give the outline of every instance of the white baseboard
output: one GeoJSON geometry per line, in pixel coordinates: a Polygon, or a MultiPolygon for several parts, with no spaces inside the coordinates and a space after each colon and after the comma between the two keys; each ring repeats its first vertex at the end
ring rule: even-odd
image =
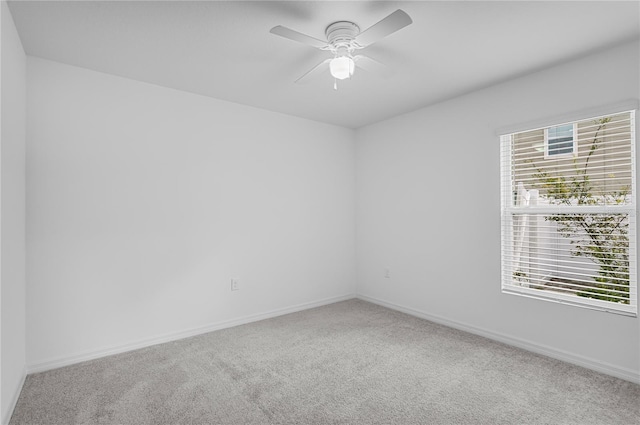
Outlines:
{"type": "MultiPolygon", "coordinates": [[[[22,383],[14,396],[11,413],[17,402],[19,394],[27,374],[36,373],[103,357],[202,334],[300,311],[351,299],[356,298],[450,327],[484,337],[529,351],[606,374],[632,382],[640,384],[640,376],[637,372],[557,349],[459,322],[361,294],[347,294],[313,302],[300,304],[284,308],[215,323],[200,327],[146,339],[132,343],[86,352],[28,365],[23,375],[22,383]]],[[[10,417],[3,419],[3,424],[8,422],[10,417]]]]}
{"type": "Polygon", "coordinates": [[[8,425],[17,404],[18,400],[26,379],[27,373],[27,367],[23,367],[22,376],[19,385],[15,389],[9,404],[9,407],[6,412],[2,418],[2,425],[8,425]]]}
{"type": "Polygon", "coordinates": [[[528,341],[463,323],[451,320],[414,309],[360,294],[357,294],[357,298],[436,323],[477,335],[535,353],[576,365],[635,383],[640,384],[640,374],[632,370],[601,362],[596,360],[528,341]]]}
{"type": "Polygon", "coordinates": [[[305,310],[355,298],[355,294],[347,294],[341,296],[328,298],[312,302],[300,304],[284,308],[210,324],[200,327],[194,328],[150,338],[144,339],[131,343],[99,349],[62,357],[42,362],[31,364],[26,367],[29,374],[41,372],[86,361],[134,350],[198,335],[218,330],[232,327],[305,310]]]}

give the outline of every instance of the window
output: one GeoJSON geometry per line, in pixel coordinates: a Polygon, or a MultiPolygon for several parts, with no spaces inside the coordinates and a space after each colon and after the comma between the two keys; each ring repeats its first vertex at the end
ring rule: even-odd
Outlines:
{"type": "Polygon", "coordinates": [[[502,216],[502,291],[510,293],[635,316],[637,312],[635,161],[635,110],[501,136],[502,216]],[[539,147],[544,143],[544,153],[539,147]]]}
{"type": "Polygon", "coordinates": [[[550,159],[558,157],[562,155],[577,155],[577,138],[573,136],[577,133],[576,123],[561,125],[544,129],[544,140],[545,158],[550,159]]]}

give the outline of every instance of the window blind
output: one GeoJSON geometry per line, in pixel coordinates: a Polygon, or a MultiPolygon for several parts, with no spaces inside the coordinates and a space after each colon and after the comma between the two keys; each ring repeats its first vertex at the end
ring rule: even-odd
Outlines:
{"type": "Polygon", "coordinates": [[[540,128],[501,136],[502,218],[502,290],[507,292],[565,303],[633,315],[637,315],[635,161],[635,112],[628,112],[591,118],[569,123],[555,123],[553,127],[540,128]],[[548,155],[548,129],[566,125],[574,127],[574,148],[570,155],[548,155]]]}

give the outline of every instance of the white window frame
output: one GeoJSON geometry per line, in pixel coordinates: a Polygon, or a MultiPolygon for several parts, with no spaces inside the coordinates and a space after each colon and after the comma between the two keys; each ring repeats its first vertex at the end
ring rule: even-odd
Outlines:
{"type": "Polygon", "coordinates": [[[544,159],[556,159],[560,158],[573,157],[577,156],[578,152],[578,142],[577,132],[578,130],[576,121],[573,123],[572,138],[572,151],[567,153],[557,154],[549,154],[549,136],[548,132],[549,128],[552,128],[564,125],[566,124],[553,125],[544,129],[544,159]]]}
{"type": "MultiPolygon", "coordinates": [[[[574,145],[577,139],[576,122],[630,111],[630,127],[631,139],[630,148],[632,180],[631,202],[627,205],[589,206],[552,206],[535,208],[536,214],[579,213],[627,213],[630,222],[629,243],[629,304],[621,304],[590,298],[578,297],[557,292],[549,292],[511,284],[514,278],[507,267],[505,256],[512,252],[513,248],[508,246],[514,241],[513,219],[515,215],[523,214],[523,207],[516,207],[513,203],[513,183],[511,173],[511,138],[512,134],[536,129],[519,126],[519,131],[499,131],[500,138],[501,208],[501,231],[502,235],[501,250],[501,283],[502,293],[522,296],[574,306],[636,317],[638,312],[637,256],[636,203],[636,155],[635,151],[636,137],[636,121],[635,117],[638,108],[634,105],[633,109],[620,109],[593,115],[573,116],[571,120],[574,124],[574,145]],[[504,284],[508,279],[509,285],[504,284]]],[[[553,127],[559,125],[557,121],[549,126],[537,126],[538,129],[553,127]]],[[[546,154],[547,133],[545,130],[545,158],[546,154]]],[[[533,208],[528,213],[534,213],[533,208]]],[[[550,157],[557,158],[557,154],[550,157]]],[[[574,152],[578,151],[574,146],[574,152]]]]}

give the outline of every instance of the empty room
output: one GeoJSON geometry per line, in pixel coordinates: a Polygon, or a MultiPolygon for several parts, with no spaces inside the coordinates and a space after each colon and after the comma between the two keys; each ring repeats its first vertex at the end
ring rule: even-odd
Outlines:
{"type": "Polygon", "coordinates": [[[637,142],[640,99],[640,1],[55,1],[1,0],[0,87],[0,420],[2,425],[83,424],[640,424],[640,322],[638,318],[637,142]]]}

